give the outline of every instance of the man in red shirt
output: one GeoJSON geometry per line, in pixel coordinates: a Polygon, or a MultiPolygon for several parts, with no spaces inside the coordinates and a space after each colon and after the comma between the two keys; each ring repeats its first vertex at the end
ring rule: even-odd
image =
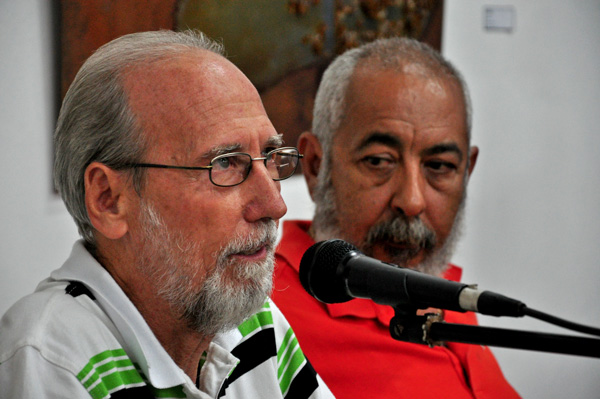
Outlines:
{"type": "MultiPolygon", "coordinates": [[[[481,346],[450,343],[437,347],[401,342],[390,338],[389,325],[394,310],[362,298],[339,304],[324,304],[311,297],[301,286],[298,275],[300,261],[305,251],[316,242],[333,238],[341,238],[355,245],[368,256],[453,280],[460,280],[461,269],[448,263],[460,234],[468,180],[477,160],[478,148],[470,145],[471,113],[467,88],[459,73],[436,51],[414,40],[394,38],[379,40],[347,52],[333,62],[323,76],[315,102],[312,132],[300,135],[299,148],[304,155],[302,166],[310,194],[316,206],[313,222],[291,221],[284,223],[282,239],[276,254],[277,263],[273,298],[292,325],[307,357],[337,398],[513,398],[519,396],[506,381],[490,349],[481,346]]],[[[440,311],[448,323],[477,324],[475,314],[440,311]]]]}

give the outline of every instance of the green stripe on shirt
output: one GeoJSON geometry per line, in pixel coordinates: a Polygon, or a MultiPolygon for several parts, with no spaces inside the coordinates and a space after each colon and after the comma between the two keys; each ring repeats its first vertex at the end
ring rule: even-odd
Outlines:
{"type": "Polygon", "coordinates": [[[262,329],[273,326],[273,318],[272,314],[270,310],[270,306],[267,301],[263,306],[262,310],[258,312],[242,323],[238,328],[241,333],[243,337],[245,337],[257,330],[262,329]]]}
{"type": "Polygon", "coordinates": [[[115,350],[108,350],[95,355],[77,375],[78,379],[94,399],[100,399],[108,397],[110,393],[116,391],[120,387],[127,388],[146,385],[141,376],[123,349],[120,348],[115,350]]]}

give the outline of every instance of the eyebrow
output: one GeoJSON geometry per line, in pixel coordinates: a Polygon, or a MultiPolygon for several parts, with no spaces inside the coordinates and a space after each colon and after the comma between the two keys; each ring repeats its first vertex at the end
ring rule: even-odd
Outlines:
{"type": "Polygon", "coordinates": [[[463,158],[463,153],[457,144],[452,142],[453,143],[444,143],[438,144],[426,149],[422,153],[427,156],[428,156],[446,153],[450,153],[449,152],[457,154],[461,162],[463,158]]]}
{"type": "Polygon", "coordinates": [[[280,147],[284,144],[283,135],[282,133],[271,136],[266,142],[266,146],[273,146],[280,147]]]}
{"type": "Polygon", "coordinates": [[[211,149],[200,156],[200,159],[213,159],[214,157],[228,153],[241,151],[242,147],[242,144],[238,142],[239,143],[234,143],[223,145],[216,146],[211,149]]]}
{"type": "MultiPolygon", "coordinates": [[[[238,142],[234,143],[215,146],[200,156],[199,159],[212,159],[220,155],[221,155],[233,152],[238,152],[242,151],[243,147],[241,143],[238,142]]],[[[277,134],[268,138],[265,143],[265,147],[270,147],[272,146],[279,147],[283,145],[283,134],[277,134]]]]}
{"type": "Polygon", "coordinates": [[[403,146],[402,142],[396,137],[388,133],[380,132],[373,132],[362,140],[358,146],[357,150],[361,150],[373,144],[380,144],[401,149],[403,146]]]}

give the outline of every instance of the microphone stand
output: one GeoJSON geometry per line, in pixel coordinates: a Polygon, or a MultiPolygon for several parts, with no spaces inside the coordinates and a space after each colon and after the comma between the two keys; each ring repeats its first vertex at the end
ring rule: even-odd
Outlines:
{"type": "Polygon", "coordinates": [[[395,315],[390,322],[390,331],[392,338],[401,341],[430,345],[430,347],[443,345],[445,341],[491,346],[575,355],[589,357],[600,358],[600,339],[556,334],[543,333],[449,323],[443,321],[441,315],[435,314],[428,314],[421,316],[416,315],[417,308],[408,305],[394,307],[395,315]]]}

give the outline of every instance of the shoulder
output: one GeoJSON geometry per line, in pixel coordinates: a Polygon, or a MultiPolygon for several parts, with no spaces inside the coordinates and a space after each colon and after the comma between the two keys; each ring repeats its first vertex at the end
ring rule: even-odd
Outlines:
{"type": "Polygon", "coordinates": [[[93,298],[85,294],[72,295],[67,293],[68,282],[44,282],[36,292],[23,298],[10,308],[0,321],[0,363],[5,362],[21,353],[33,351],[46,362],[76,375],[99,353],[120,348],[116,335],[116,330],[108,318],[102,311],[93,298]]]}

